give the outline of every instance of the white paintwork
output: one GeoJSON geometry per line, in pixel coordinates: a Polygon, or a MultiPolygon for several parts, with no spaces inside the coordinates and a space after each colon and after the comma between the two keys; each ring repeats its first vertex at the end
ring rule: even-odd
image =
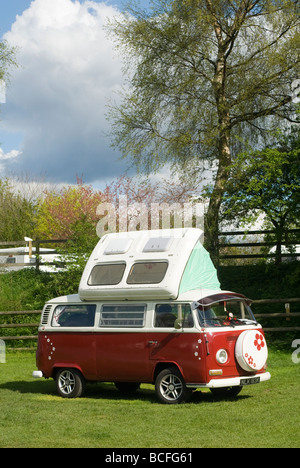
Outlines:
{"type": "Polygon", "coordinates": [[[179,286],[186,265],[192,251],[196,244],[203,237],[203,231],[195,228],[184,228],[182,229],[171,229],[147,231],[137,231],[108,234],[101,238],[89,259],[84,270],[79,287],[79,295],[82,300],[108,300],[112,298],[116,299],[177,299],[179,286]],[[146,261],[163,261],[168,262],[168,268],[163,281],[158,284],[135,285],[126,283],[129,272],[133,264],[146,261]],[[122,263],[126,262],[126,268],[121,282],[117,285],[93,286],[88,285],[88,280],[94,266],[100,264],[122,263]]]}

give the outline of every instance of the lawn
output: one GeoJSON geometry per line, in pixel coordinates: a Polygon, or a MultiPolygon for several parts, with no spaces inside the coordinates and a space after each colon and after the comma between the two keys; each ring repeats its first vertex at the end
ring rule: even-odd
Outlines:
{"type": "Polygon", "coordinates": [[[7,351],[6,364],[0,364],[0,447],[41,447],[50,448],[54,447],[145,448],[264,447],[300,447],[300,364],[292,363],[291,354],[271,350],[269,360],[269,370],[272,376],[271,380],[262,384],[245,387],[239,396],[231,400],[216,399],[209,391],[195,392],[190,403],[172,406],[164,405],[158,402],[151,385],[143,385],[138,393],[133,397],[124,398],[112,384],[89,384],[84,398],[68,400],[57,397],[53,380],[35,380],[30,376],[35,368],[35,353],[7,351]]]}

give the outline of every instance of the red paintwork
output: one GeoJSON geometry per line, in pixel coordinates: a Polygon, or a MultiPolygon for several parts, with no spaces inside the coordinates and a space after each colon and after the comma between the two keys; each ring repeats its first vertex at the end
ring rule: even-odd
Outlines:
{"type": "Polygon", "coordinates": [[[169,333],[161,332],[83,332],[51,331],[39,332],[39,336],[37,356],[37,366],[43,373],[45,377],[51,377],[55,368],[72,367],[79,369],[87,380],[94,381],[119,381],[154,382],[155,369],[158,364],[165,363],[173,363],[178,366],[186,383],[205,384],[213,378],[236,377],[243,375],[251,375],[240,368],[236,361],[234,353],[235,344],[239,335],[243,330],[226,329],[215,333],[201,332],[191,333],[178,331],[169,333]],[[225,348],[229,356],[228,362],[224,365],[220,365],[216,360],[215,355],[220,348],[225,348]],[[223,369],[223,376],[209,376],[209,369],[223,369]]]}
{"type": "MultiPolygon", "coordinates": [[[[229,378],[241,376],[258,374],[266,371],[256,372],[247,372],[240,367],[235,357],[235,348],[236,342],[239,336],[244,330],[227,329],[221,332],[215,333],[207,333],[208,346],[210,354],[206,357],[207,365],[207,372],[206,377],[207,381],[211,380],[212,376],[209,376],[209,369],[221,368],[223,372],[222,376],[214,376],[215,379],[229,378]],[[216,357],[216,352],[221,348],[226,350],[228,354],[228,361],[223,365],[217,362],[216,357]]],[[[260,328],[259,332],[264,335],[263,331],[260,328]]]]}

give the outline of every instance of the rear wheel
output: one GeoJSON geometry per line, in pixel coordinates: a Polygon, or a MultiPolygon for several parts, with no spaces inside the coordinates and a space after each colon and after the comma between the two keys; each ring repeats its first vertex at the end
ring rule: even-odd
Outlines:
{"type": "Polygon", "coordinates": [[[160,401],[164,403],[171,404],[177,404],[182,402],[187,401],[191,393],[189,389],[188,390],[186,386],[183,378],[181,374],[177,368],[168,368],[160,372],[156,378],[155,387],[156,394],[160,401]]]}
{"type": "Polygon", "coordinates": [[[60,369],[57,373],[55,378],[57,391],[59,395],[65,398],[73,398],[80,397],[84,393],[85,385],[85,380],[80,372],[76,369],[68,368],[70,369],[60,369]]]}

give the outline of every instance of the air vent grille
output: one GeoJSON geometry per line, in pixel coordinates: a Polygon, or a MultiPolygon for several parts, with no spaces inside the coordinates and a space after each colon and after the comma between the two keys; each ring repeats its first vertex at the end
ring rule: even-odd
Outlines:
{"type": "Polygon", "coordinates": [[[47,325],[49,316],[50,314],[51,308],[52,310],[52,305],[49,304],[45,306],[43,312],[41,322],[42,325],[47,325]]]}

